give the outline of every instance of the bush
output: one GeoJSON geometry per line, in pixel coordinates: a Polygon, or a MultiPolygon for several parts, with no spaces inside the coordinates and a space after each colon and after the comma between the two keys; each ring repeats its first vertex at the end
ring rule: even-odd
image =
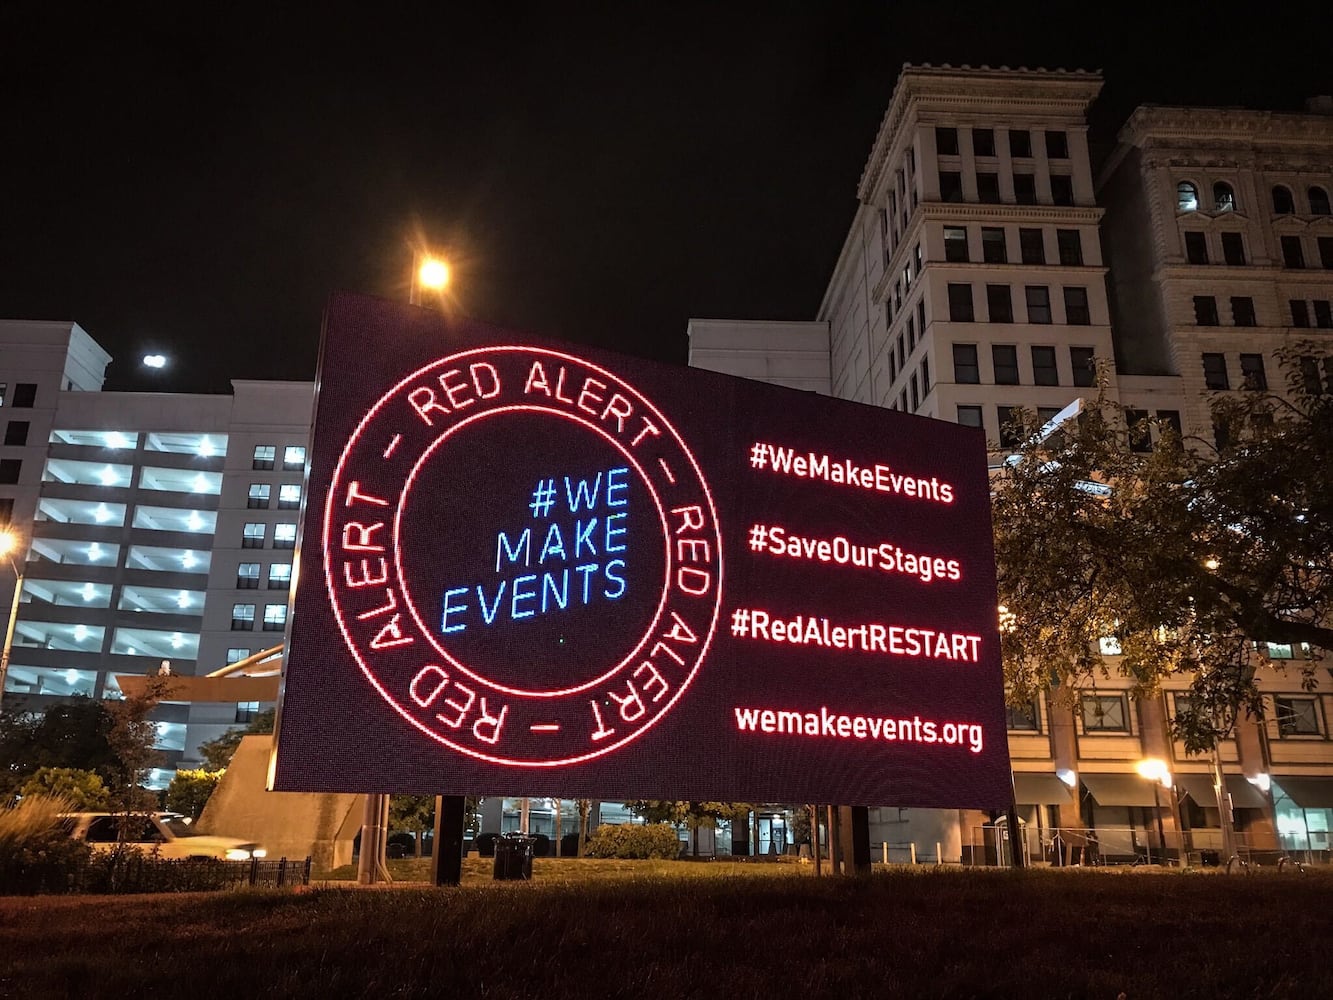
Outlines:
{"type": "Polygon", "coordinates": [[[560,851],[563,857],[575,857],[577,854],[579,837],[577,833],[570,833],[562,836],[560,843],[560,851]]]}
{"type": "Polygon", "coordinates": [[[168,810],[186,815],[192,820],[198,819],[209,799],[218,786],[224,771],[179,769],[165,793],[165,806],[168,810]]]}
{"type": "Polygon", "coordinates": [[[0,810],[0,892],[10,893],[60,892],[69,890],[72,874],[90,858],[91,850],[87,844],[71,838],[67,824],[60,816],[70,808],[70,799],[54,796],[28,795],[16,806],[0,810]]]}
{"type": "Polygon", "coordinates": [[[673,827],[661,823],[638,825],[600,825],[587,843],[587,856],[599,858],[651,859],[677,859],[680,851],[680,842],[673,827]]]}
{"type": "Polygon", "coordinates": [[[43,767],[32,773],[23,786],[20,793],[23,797],[40,796],[65,800],[66,812],[100,811],[109,807],[109,795],[101,776],[95,772],[81,769],[56,767],[43,767]]]}
{"type": "Polygon", "coordinates": [[[494,857],[495,853],[495,843],[498,838],[498,834],[491,832],[478,834],[473,843],[480,857],[494,857]]]}
{"type": "Polygon", "coordinates": [[[533,849],[534,857],[548,857],[551,853],[551,838],[543,834],[535,834],[532,839],[534,840],[533,849]]]}

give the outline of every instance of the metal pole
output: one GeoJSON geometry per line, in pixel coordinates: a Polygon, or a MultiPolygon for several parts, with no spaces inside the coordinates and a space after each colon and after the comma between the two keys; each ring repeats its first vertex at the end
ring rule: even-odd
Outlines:
{"type": "Polygon", "coordinates": [[[380,811],[379,795],[366,794],[363,808],[363,819],[361,829],[361,840],[358,864],[358,883],[365,885],[372,884],[376,881],[377,873],[376,859],[378,854],[377,836],[380,811]]]}
{"type": "MultiPolygon", "coordinates": [[[[1159,836],[1159,864],[1164,863],[1165,859],[1165,849],[1164,832],[1158,786],[1158,781],[1153,781],[1154,801],[1157,828],[1159,836]]],[[[1152,863],[1150,848],[1148,854],[1148,864],[1152,863]]]]}
{"type": "Polygon", "coordinates": [[[0,650],[0,700],[3,700],[12,646],[20,605],[20,600],[24,579],[24,573],[18,570],[17,565],[11,561],[11,566],[14,570],[16,576],[12,603],[3,646],[0,650]]]}
{"type": "Polygon", "coordinates": [[[821,877],[822,873],[821,868],[819,837],[819,819],[817,806],[811,804],[808,808],[811,820],[811,837],[812,851],[815,868],[815,877],[821,877]]]}
{"type": "Polygon", "coordinates": [[[1220,860],[1223,867],[1227,865],[1232,857],[1236,855],[1236,841],[1234,827],[1234,818],[1231,806],[1231,799],[1226,787],[1219,742],[1215,740],[1213,744],[1212,762],[1213,770],[1213,783],[1218,803],[1223,844],[1223,856],[1220,860]]]}

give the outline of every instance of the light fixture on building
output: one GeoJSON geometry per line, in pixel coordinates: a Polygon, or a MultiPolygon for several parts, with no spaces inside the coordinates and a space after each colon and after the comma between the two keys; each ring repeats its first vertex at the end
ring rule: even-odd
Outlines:
{"type": "Polygon", "coordinates": [[[93,542],[88,548],[87,552],[88,558],[92,561],[98,561],[103,557],[104,551],[99,543],[93,542]]]}
{"type": "Polygon", "coordinates": [[[212,457],[214,454],[214,450],[210,440],[206,435],[201,440],[198,449],[198,454],[202,457],[212,457]]]}
{"type": "Polygon", "coordinates": [[[1172,776],[1168,766],[1164,761],[1156,758],[1147,758],[1137,762],[1135,766],[1136,771],[1141,777],[1159,784],[1163,787],[1172,788],[1172,776]]]}
{"type": "Polygon", "coordinates": [[[191,531],[198,531],[202,529],[204,525],[204,521],[197,511],[191,511],[186,521],[187,528],[191,531]]]}
{"type": "Polygon", "coordinates": [[[1271,776],[1267,773],[1262,772],[1252,775],[1247,775],[1246,780],[1257,788],[1262,792],[1266,794],[1270,792],[1272,784],[1271,776]]]}
{"type": "Polygon", "coordinates": [[[193,482],[193,491],[197,493],[207,492],[210,485],[206,476],[202,472],[197,474],[193,482]]]}
{"type": "Polygon", "coordinates": [[[142,362],[145,367],[156,369],[161,369],[166,366],[167,360],[165,356],[160,354],[150,354],[143,357],[142,362]]]}
{"type": "Polygon", "coordinates": [[[187,569],[191,569],[196,565],[198,560],[193,552],[187,550],[182,554],[181,559],[182,566],[187,569]]]}
{"type": "Polygon", "coordinates": [[[180,649],[184,644],[184,638],[180,632],[174,632],[171,637],[171,645],[173,649],[180,649]]]}
{"type": "Polygon", "coordinates": [[[106,447],[117,449],[122,449],[129,446],[129,441],[121,432],[113,431],[105,433],[105,441],[106,447]]]}
{"type": "Polygon", "coordinates": [[[191,603],[190,595],[187,591],[181,590],[177,597],[177,603],[178,607],[183,609],[189,607],[191,603]]]}
{"type": "Polygon", "coordinates": [[[90,602],[95,599],[96,593],[93,583],[84,583],[81,593],[84,601],[90,602]]]}
{"type": "Polygon", "coordinates": [[[99,478],[102,485],[107,486],[113,486],[118,483],[119,477],[115,470],[108,464],[99,474],[99,478]]]}
{"type": "Polygon", "coordinates": [[[1065,768],[1056,770],[1056,777],[1069,788],[1073,788],[1077,785],[1078,781],[1076,772],[1071,769],[1065,768]]]}
{"type": "Polygon", "coordinates": [[[97,523],[104,523],[112,519],[113,516],[103,502],[94,510],[93,516],[97,523]]]}
{"type": "Polygon", "coordinates": [[[73,636],[76,642],[81,642],[87,638],[88,630],[86,626],[82,624],[77,624],[73,630],[73,636]]]}

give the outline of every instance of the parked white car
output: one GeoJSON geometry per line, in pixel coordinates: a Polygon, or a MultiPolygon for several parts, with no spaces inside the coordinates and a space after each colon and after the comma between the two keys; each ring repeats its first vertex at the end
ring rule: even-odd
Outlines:
{"type": "MultiPolygon", "coordinates": [[[[134,815],[128,818],[133,825],[125,844],[171,859],[202,858],[228,860],[247,860],[266,857],[266,851],[258,844],[234,838],[199,833],[183,815],[167,812],[157,812],[150,815],[134,815]]],[[[70,836],[88,843],[94,850],[109,851],[119,843],[119,824],[126,817],[105,813],[74,813],[63,817],[71,823],[70,836]]]]}

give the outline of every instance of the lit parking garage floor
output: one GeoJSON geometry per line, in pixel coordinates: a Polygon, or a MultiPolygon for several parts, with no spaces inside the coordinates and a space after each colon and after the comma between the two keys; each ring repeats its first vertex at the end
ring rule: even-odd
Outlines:
{"type": "Polygon", "coordinates": [[[463,888],[362,892],[346,887],[149,897],[9,898],[0,900],[0,997],[246,996],[337,997],[618,997],[712,996],[893,997],[1051,996],[1212,998],[1333,996],[1333,972],[1325,947],[1333,932],[1333,874],[1323,872],[1221,876],[1155,872],[918,870],[877,873],[872,879],[809,879],[798,866],[660,862],[559,880],[541,864],[533,883],[489,883],[471,865],[463,888]]]}

